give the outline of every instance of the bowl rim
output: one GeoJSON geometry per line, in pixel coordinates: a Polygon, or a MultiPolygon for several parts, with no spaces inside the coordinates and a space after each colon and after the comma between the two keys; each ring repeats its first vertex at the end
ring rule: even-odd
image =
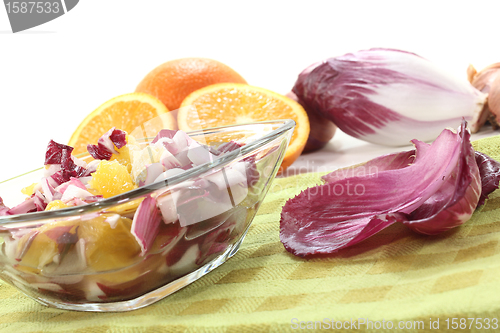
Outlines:
{"type": "MultiPolygon", "coordinates": [[[[296,124],[294,120],[287,119],[281,120],[273,120],[215,127],[186,132],[189,136],[204,135],[208,135],[218,131],[226,131],[230,129],[250,129],[253,127],[277,124],[282,125],[259,138],[246,144],[240,148],[227,153],[211,161],[187,170],[182,173],[126,192],[112,197],[84,205],[76,206],[50,211],[41,211],[14,215],[0,216],[0,226],[13,223],[37,221],[54,218],[70,217],[88,213],[92,213],[114,205],[125,203],[146,195],[165,186],[170,186],[178,184],[190,178],[198,176],[212,169],[224,166],[230,163],[240,156],[244,155],[257,149],[276,139],[284,133],[294,128],[296,124]]],[[[4,183],[42,169],[42,167],[3,181],[0,184],[4,183]]],[[[153,137],[140,139],[138,141],[146,140],[151,141],[153,137]]]]}

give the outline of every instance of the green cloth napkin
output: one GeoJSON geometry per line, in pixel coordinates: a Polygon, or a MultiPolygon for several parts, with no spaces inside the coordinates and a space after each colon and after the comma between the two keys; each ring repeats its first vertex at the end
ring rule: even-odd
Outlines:
{"type": "MultiPolygon", "coordinates": [[[[59,310],[42,306],[2,281],[0,287],[0,332],[256,332],[288,332],[303,328],[332,330],[343,325],[343,331],[358,331],[389,332],[391,327],[418,327],[420,331],[454,332],[466,326],[466,331],[500,331],[500,191],[494,192],[484,206],[475,213],[470,221],[460,227],[437,236],[424,236],[412,232],[402,225],[394,225],[364,242],[330,257],[308,260],[296,257],[286,251],[279,240],[279,222],[281,207],[288,199],[307,187],[320,183],[320,174],[311,173],[292,177],[276,179],[258,213],[239,252],[225,264],[194,283],[157,303],[139,310],[123,313],[89,313],[59,310]]],[[[500,136],[473,142],[476,149],[500,161],[500,136]]]]}

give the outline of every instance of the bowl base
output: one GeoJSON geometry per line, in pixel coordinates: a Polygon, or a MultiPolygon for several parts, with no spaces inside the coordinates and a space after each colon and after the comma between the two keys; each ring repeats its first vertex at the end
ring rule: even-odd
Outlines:
{"type": "Polygon", "coordinates": [[[89,312],[122,312],[136,310],[147,306],[157,302],[192,283],[210,272],[224,263],[230,258],[236,254],[240,247],[248,231],[248,226],[240,239],[235,244],[231,245],[219,256],[198,269],[171,282],[161,287],[131,300],[106,303],[83,303],[55,302],[50,300],[28,296],[40,303],[47,306],[67,310],[71,310],[89,312]]]}

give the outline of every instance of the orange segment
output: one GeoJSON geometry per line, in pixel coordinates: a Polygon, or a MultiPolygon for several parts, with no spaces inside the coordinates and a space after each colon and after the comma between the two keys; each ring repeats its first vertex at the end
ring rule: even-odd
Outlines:
{"type": "Polygon", "coordinates": [[[118,217],[118,220],[111,225],[106,219],[111,216],[103,215],[80,224],[77,235],[85,240],[86,256],[88,265],[96,271],[106,271],[126,267],[134,263],[140,251],[140,247],[133,235],[130,233],[132,220],[122,217],[118,217]]]}
{"type": "MultiPolygon", "coordinates": [[[[26,246],[28,246],[26,253],[22,257],[21,264],[34,268],[42,268],[55,260],[57,255],[61,253],[64,249],[59,246],[60,244],[56,241],[60,236],[66,233],[75,234],[78,226],[74,221],[59,221],[57,222],[44,224],[44,225],[23,236],[18,243],[18,253],[22,253],[21,249],[26,246]]],[[[72,245],[68,238],[68,241],[65,245],[72,245]]]]}
{"type": "MultiPolygon", "coordinates": [[[[127,168],[127,171],[130,173],[132,169],[131,154],[129,146],[130,142],[127,138],[127,145],[124,146],[119,149],[115,150],[119,153],[117,154],[112,154],[110,161],[115,161],[115,160],[127,168]]],[[[130,138],[130,136],[127,137],[130,138]]]]}
{"type": "Polygon", "coordinates": [[[310,129],[308,117],[301,105],[285,96],[265,89],[243,84],[231,83],[222,83],[205,87],[192,93],[184,99],[177,117],[179,129],[186,131],[228,125],[270,120],[291,119],[295,121],[296,125],[293,135],[281,166],[282,172],[299,157],[306,144],[310,129]]]}
{"type": "Polygon", "coordinates": [[[104,198],[108,198],[131,190],[136,188],[128,171],[126,166],[122,165],[117,161],[110,161],[102,160],[97,167],[96,171],[92,174],[92,178],[89,182],[89,184],[93,190],[97,191],[97,194],[101,194],[104,198]]]}
{"type": "Polygon", "coordinates": [[[45,209],[47,211],[61,209],[69,207],[69,206],[64,203],[63,201],[59,200],[55,200],[48,203],[45,209]]]}
{"type": "Polygon", "coordinates": [[[125,131],[130,134],[136,130],[134,134],[136,138],[155,135],[161,128],[176,129],[176,123],[174,117],[160,100],[155,97],[145,93],[131,93],[116,97],[104,103],[86,117],[71,136],[68,145],[74,147],[73,156],[87,151],[87,144],[96,144],[98,139],[105,133],[113,127],[125,131]]]}

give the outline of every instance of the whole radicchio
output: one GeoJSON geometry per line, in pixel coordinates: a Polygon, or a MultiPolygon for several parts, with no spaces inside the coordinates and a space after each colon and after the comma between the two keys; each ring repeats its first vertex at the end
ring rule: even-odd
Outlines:
{"type": "Polygon", "coordinates": [[[464,120],[457,134],[447,129],[430,145],[414,139],[415,150],[382,156],[364,164],[333,172],[323,177],[326,184],[307,189],[288,201],[283,207],[280,223],[280,238],[286,249],[296,255],[304,256],[333,253],[340,249],[353,245],[371,236],[396,222],[403,223],[413,230],[425,234],[436,234],[460,225],[469,220],[481,199],[498,187],[500,164],[483,154],[477,156],[470,143],[470,136],[464,120]],[[476,159],[483,161],[479,168],[476,159]]]}
{"type": "Polygon", "coordinates": [[[432,141],[441,133],[442,129],[457,123],[463,118],[471,122],[473,131],[477,131],[479,127],[478,122],[483,109],[487,95],[478,90],[465,80],[459,80],[418,55],[400,50],[375,48],[346,54],[316,63],[305,69],[298,77],[292,91],[309,114],[315,114],[324,122],[330,121],[347,134],[365,141],[391,146],[404,146],[413,138],[417,137],[423,141],[432,141]]]}

